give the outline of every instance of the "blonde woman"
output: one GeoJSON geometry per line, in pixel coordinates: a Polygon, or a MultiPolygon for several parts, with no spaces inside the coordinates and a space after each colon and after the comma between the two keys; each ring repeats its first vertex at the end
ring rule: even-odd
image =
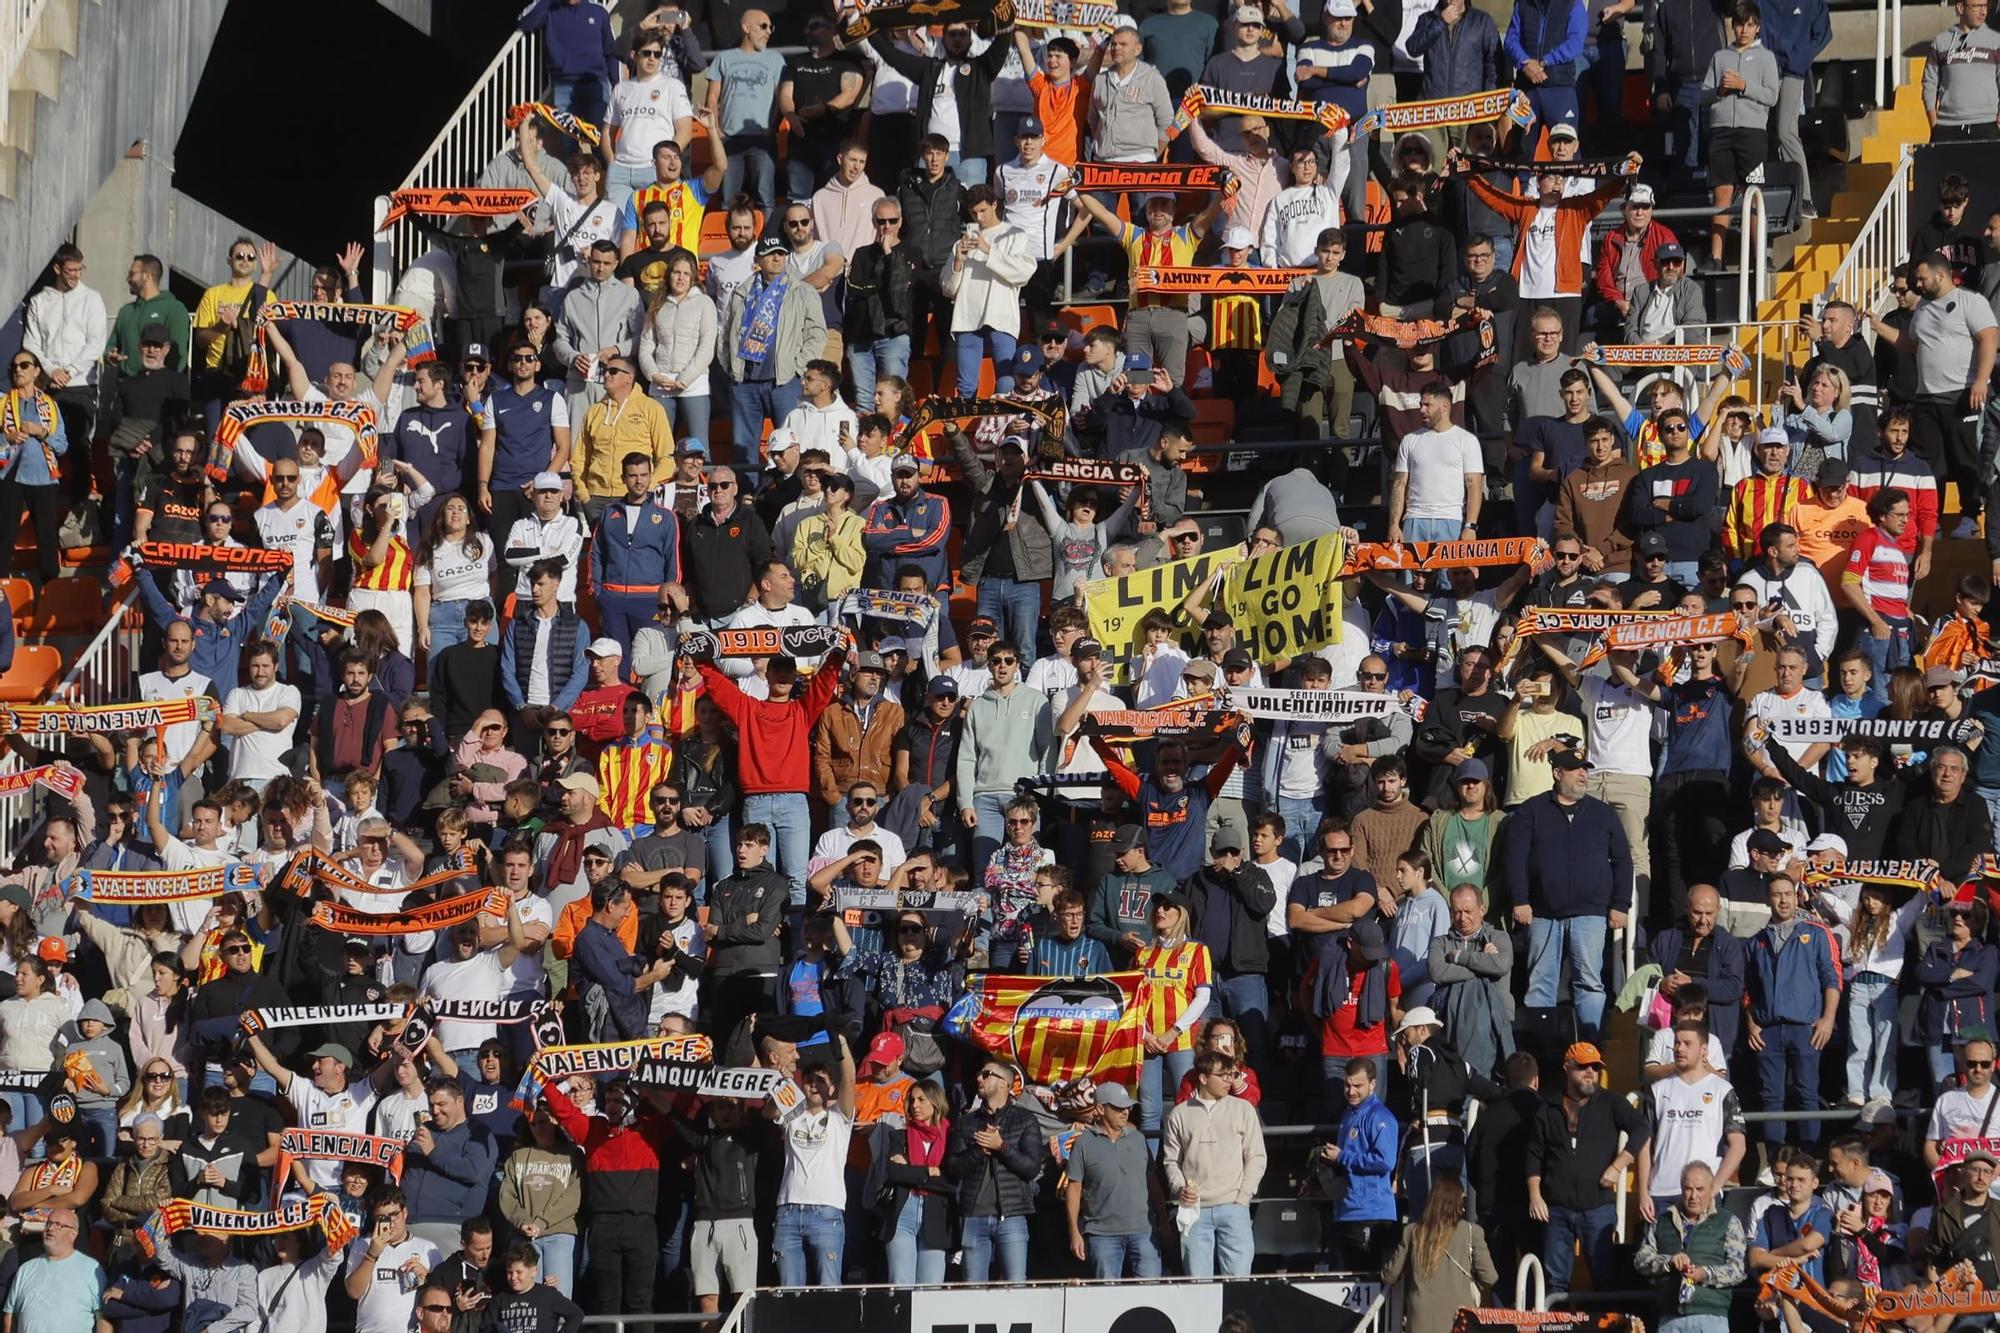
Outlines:
{"type": "Polygon", "coordinates": [[[1802,385],[1797,380],[1787,380],[1779,389],[1779,404],[1783,414],[1783,425],[1793,446],[1793,463],[1807,449],[1818,448],[1825,458],[1847,460],[1852,429],[1851,386],[1846,373],[1831,365],[1821,365],[1813,373],[1811,379],[1802,385]]]}
{"type": "Polygon", "coordinates": [[[708,440],[710,416],[710,367],[715,353],[718,317],[714,301],[700,288],[696,256],[677,247],[666,254],[666,284],[647,315],[638,346],[638,362],[649,394],[661,402],[677,438],[683,442],[708,440]]]}
{"type": "Polygon", "coordinates": [[[1381,1274],[1384,1284],[1404,1282],[1404,1328],[1407,1333],[1450,1333],[1460,1308],[1483,1305],[1482,1294],[1499,1280],[1481,1228],[1465,1217],[1465,1190],[1457,1175],[1438,1176],[1421,1217],[1404,1228],[1402,1237],[1381,1274]]]}
{"type": "Polygon", "coordinates": [[[823,506],[800,522],[794,534],[791,561],[798,574],[801,599],[810,609],[822,610],[859,586],[867,555],[863,542],[864,519],[852,508],[853,482],[845,473],[829,473],[822,481],[823,506]]]}
{"type": "Polygon", "coordinates": [[[155,1116],[163,1131],[162,1145],[169,1152],[178,1150],[182,1137],[191,1126],[191,1115],[178,1090],[178,1073],[169,1061],[157,1058],[146,1061],[135,1078],[130,1092],[118,1103],[119,1139],[127,1145],[135,1141],[133,1132],[143,1116],[155,1116]]]}

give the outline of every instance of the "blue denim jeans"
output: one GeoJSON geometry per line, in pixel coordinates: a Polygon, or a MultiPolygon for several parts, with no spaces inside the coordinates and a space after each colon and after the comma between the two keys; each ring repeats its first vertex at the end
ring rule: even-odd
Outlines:
{"type": "Polygon", "coordinates": [[[706,855],[705,878],[696,886],[695,901],[698,905],[705,905],[708,897],[708,888],[733,874],[734,866],[731,817],[724,815],[701,829],[706,855]]]}
{"type": "Polygon", "coordinates": [[[981,365],[985,356],[991,354],[995,367],[995,393],[1002,394],[1010,393],[1013,383],[1011,364],[1017,348],[1016,336],[990,327],[954,334],[959,396],[974,397],[979,389],[981,365]]]}
{"type": "Polygon", "coordinates": [[[1681,83],[1675,90],[1672,107],[1668,114],[1669,162],[1692,172],[1706,172],[1700,146],[1703,98],[1700,78],[1681,83]]]}
{"type": "Polygon", "coordinates": [[[1235,1020],[1243,1030],[1246,1049],[1244,1056],[1254,1065],[1261,1061],[1267,1050],[1269,999],[1267,978],[1259,973],[1215,977],[1213,992],[1221,1015],[1235,1020]]]}
{"type": "Polygon", "coordinates": [[[573,1293],[576,1235],[571,1234],[537,1236],[532,1242],[540,1258],[540,1277],[545,1280],[553,1280],[557,1290],[567,1298],[573,1293]]]}
{"type": "Polygon", "coordinates": [[[1669,561],[1664,569],[1667,577],[1681,583],[1684,588],[1696,588],[1699,584],[1699,566],[1697,561],[1669,561]]]}
{"type": "Polygon", "coordinates": [[[963,1280],[971,1284],[982,1284],[988,1281],[997,1257],[1000,1282],[1017,1283],[1025,1280],[1028,1240],[1028,1228],[1025,1216],[969,1216],[963,1218],[961,1240],[963,1280]]]}
{"type": "MultiPolygon", "coordinates": [[[[571,112],[582,120],[601,127],[608,104],[609,86],[604,76],[588,74],[573,76],[557,76],[552,81],[552,103],[556,109],[571,112]]],[[[573,145],[572,152],[582,148],[569,136],[556,133],[552,146],[559,147],[564,141],[573,145]]]]}
{"type": "Polygon", "coordinates": [[[656,174],[650,162],[637,166],[628,166],[614,162],[606,171],[605,197],[622,210],[632,193],[655,182],[656,174]]]}
{"type": "Polygon", "coordinates": [[[992,617],[1001,630],[1002,637],[1012,641],[1020,650],[1024,661],[1036,656],[1036,644],[1044,585],[1038,581],[1022,581],[1005,577],[982,576],[978,588],[976,614],[992,617]]]}
{"type": "Polygon", "coordinates": [[[1595,1040],[1600,1030],[1605,1004],[1603,970],[1608,924],[1604,917],[1536,918],[1531,922],[1528,959],[1529,977],[1526,993],[1526,1005],[1536,1008],[1553,1008],[1558,1002],[1565,962],[1570,974],[1570,990],[1583,1040],[1595,1040]]]}
{"type": "Polygon", "coordinates": [[[1248,1207],[1242,1203],[1201,1207],[1197,1220],[1182,1237],[1183,1269],[1189,1277],[1210,1278],[1220,1273],[1225,1276],[1247,1276],[1250,1271],[1254,1248],[1248,1207]]]}
{"type": "Polygon", "coordinates": [[[989,175],[989,158],[962,158],[956,150],[948,155],[948,165],[958,177],[962,184],[968,187],[986,183],[989,175]]]}
{"type": "Polygon", "coordinates": [[[1889,700],[1887,684],[1890,672],[1896,668],[1911,664],[1913,660],[1910,638],[1910,622],[1905,618],[1883,617],[1891,625],[1889,638],[1877,638],[1865,625],[1858,637],[1858,645],[1867,653],[1871,666],[1870,693],[1885,706],[1889,700]]]}
{"type": "Polygon", "coordinates": [[[914,1192],[907,1196],[897,1219],[896,1233],[886,1243],[889,1283],[896,1286],[937,1285],[944,1283],[949,1255],[945,1250],[922,1248],[920,1240],[922,1197],[914,1192]]]}
{"type": "Polygon", "coordinates": [[[467,640],[468,636],[465,626],[465,612],[470,603],[465,601],[435,601],[431,603],[428,619],[430,639],[429,657],[433,659],[447,648],[467,640]]]}
{"type": "Polygon", "coordinates": [[[667,415],[676,443],[679,447],[686,447],[693,441],[707,442],[710,437],[711,399],[708,393],[674,395],[661,393],[656,398],[667,415]]]}
{"type": "Polygon", "coordinates": [[[1323,797],[1296,798],[1279,796],[1277,800],[1277,812],[1285,822],[1285,843],[1280,854],[1298,863],[1306,859],[1306,849],[1314,846],[1314,835],[1323,817],[1323,797]]]}
{"type": "Polygon", "coordinates": [[[1126,1235],[1086,1235],[1086,1247],[1094,1278],[1101,1281],[1116,1280],[1129,1276],[1139,1278],[1156,1278],[1161,1275],[1162,1267],[1160,1255],[1151,1235],[1145,1232],[1126,1235]]]}
{"type": "Polygon", "coordinates": [[[971,867],[974,883],[982,882],[986,863],[1001,844],[1004,833],[1004,806],[1013,799],[1012,791],[979,793],[975,795],[972,804],[976,817],[973,839],[971,867]]]}
{"type": "Polygon", "coordinates": [[[849,343],[846,348],[854,384],[856,411],[862,414],[873,412],[875,404],[875,384],[880,375],[907,377],[911,354],[911,337],[906,334],[865,343],[849,343]]]}
{"type": "MultiPolygon", "coordinates": [[[[1140,1128],[1150,1135],[1160,1129],[1167,1109],[1175,1104],[1179,1088],[1186,1074],[1193,1068],[1194,1051],[1190,1049],[1146,1056],[1142,1068],[1140,1091],[1140,1128]]],[[[1148,1137],[1148,1146],[1151,1150],[1158,1140],[1148,1137]]]]}
{"type": "Polygon", "coordinates": [[[730,385],[734,439],[731,458],[712,454],[715,462],[740,464],[755,472],[761,470],[760,446],[766,419],[777,426],[798,404],[802,393],[799,378],[782,383],[765,380],[752,380],[730,385]]]}
{"type": "Polygon", "coordinates": [[[1593,1284],[1602,1289],[1610,1279],[1614,1262],[1613,1242],[1616,1208],[1614,1203],[1582,1210],[1551,1205],[1541,1259],[1550,1293],[1569,1292],[1573,1271],[1576,1246],[1580,1243],[1589,1267],[1593,1284]]]}
{"type": "Polygon", "coordinates": [[[1713,1314],[1691,1314],[1674,1316],[1663,1319],[1658,1328],[1659,1333],[1732,1333],[1728,1316],[1713,1314]]]}
{"type": "Polygon", "coordinates": [[[802,793],[753,794],[744,798],[743,813],[745,823],[763,823],[770,829],[772,836],[772,856],[775,867],[792,881],[790,899],[792,906],[804,906],[806,870],[811,840],[810,815],[806,796],[802,793]]]}
{"type": "Polygon", "coordinates": [[[839,1209],[823,1205],[784,1204],[777,1208],[774,1243],[781,1285],[795,1289],[807,1286],[808,1256],[811,1262],[812,1285],[831,1288],[841,1285],[845,1235],[844,1217],[839,1209]]]}
{"type": "Polygon", "coordinates": [[[1867,1100],[1892,1100],[1895,1091],[1898,1042],[1896,1036],[1898,997],[1896,982],[1882,974],[1864,971],[1853,975],[1846,999],[1850,1049],[1846,1071],[1846,1090],[1850,1097],[1859,1095],[1867,1100]]]}
{"type": "Polygon", "coordinates": [[[769,138],[760,136],[730,136],[724,140],[729,157],[721,198],[732,199],[740,192],[748,191],[759,206],[767,212],[773,207],[776,181],[776,163],[773,144],[769,138]]]}

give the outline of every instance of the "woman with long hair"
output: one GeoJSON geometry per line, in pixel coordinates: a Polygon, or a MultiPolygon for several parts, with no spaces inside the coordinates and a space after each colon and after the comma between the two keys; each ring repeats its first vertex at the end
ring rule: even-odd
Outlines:
{"type": "MultiPolygon", "coordinates": [[[[1234,1081],[1229,1095],[1244,1099],[1254,1106],[1261,1105],[1262,1091],[1258,1076],[1247,1061],[1247,1043],[1240,1026],[1231,1018],[1216,1016],[1203,1021],[1198,1030],[1194,1051],[1196,1057],[1205,1052],[1214,1051],[1230,1057],[1235,1064],[1234,1081]]],[[[1175,1099],[1177,1105],[1188,1100],[1197,1089],[1197,1078],[1191,1066],[1181,1080],[1175,1099]]]]}
{"type": "MultiPolygon", "coordinates": [[[[352,505],[353,526],[348,538],[354,578],[348,596],[347,608],[358,613],[373,610],[383,614],[395,630],[395,643],[415,642],[412,591],[415,561],[408,534],[409,520],[433,498],[433,488],[409,464],[399,461],[378,473],[365,498],[352,505]],[[397,482],[407,480],[413,489],[406,494],[397,482]]],[[[397,698],[391,704],[399,708],[403,699],[397,698]]]]}
{"type": "Polygon", "coordinates": [[[889,1282],[895,1286],[938,1285],[944,1281],[952,1234],[951,1208],[956,1189],[942,1171],[950,1127],[946,1097],[934,1082],[918,1081],[906,1089],[902,1122],[886,1116],[874,1129],[872,1160],[879,1164],[880,1186],[869,1194],[881,1199],[879,1234],[886,1246],[889,1282]]]}
{"type": "Polygon", "coordinates": [[[859,586],[867,557],[863,542],[865,520],[853,507],[853,482],[845,472],[837,470],[822,482],[823,506],[800,521],[792,537],[791,563],[797,572],[801,594],[809,587],[816,590],[806,606],[821,613],[859,586]]]}
{"type": "Polygon", "coordinates": [[[1849,1037],[1845,1101],[1851,1105],[1892,1101],[1896,1088],[1898,983],[1915,922],[1930,895],[1911,891],[1899,907],[1894,901],[1895,890],[1885,885],[1863,884],[1855,900],[1829,889],[1818,894],[1818,903],[1849,929],[1847,947],[1841,952],[1848,985],[1846,1003],[1849,1037]]]}
{"type": "Polygon", "coordinates": [[[99,917],[84,900],[78,900],[75,917],[79,930],[103,955],[111,984],[106,999],[126,1003],[152,989],[152,967],[154,958],[163,951],[178,951],[185,940],[174,926],[167,903],[142,903],[133,910],[131,925],[115,926],[99,917]]]}
{"type": "Polygon", "coordinates": [[[1466,1218],[1464,1185],[1457,1175],[1441,1175],[1435,1180],[1421,1217],[1405,1226],[1401,1238],[1381,1274],[1384,1284],[1404,1282],[1404,1328],[1407,1333],[1450,1333],[1460,1308],[1483,1306],[1483,1292],[1498,1282],[1498,1273],[1490,1255],[1482,1228],[1466,1218]]]}
{"type": "Polygon", "coordinates": [[[415,691],[415,668],[410,658],[402,652],[402,640],[390,618],[378,610],[361,610],[356,616],[353,629],[353,644],[368,660],[372,675],[371,686],[385,695],[392,710],[400,710],[415,691]]]}
{"type": "Polygon", "coordinates": [[[38,569],[43,587],[59,575],[61,550],[58,538],[63,513],[59,459],[66,454],[70,444],[53,396],[43,389],[43,365],[37,353],[19,348],[11,357],[7,392],[0,396],[0,535],[0,578],[11,574],[17,535],[23,511],[32,513],[38,569]]]}
{"type": "Polygon", "coordinates": [[[117,1105],[120,1142],[131,1144],[134,1124],[143,1115],[155,1115],[165,1130],[165,1147],[170,1151],[177,1150],[181,1141],[191,1130],[191,1115],[178,1087],[176,1070],[170,1062],[160,1057],[145,1061],[129,1092],[117,1105]]]}
{"type": "Polygon", "coordinates": [[[1970,1038],[1987,1036],[1992,1030],[1993,991],[2000,976],[2000,951],[1984,941],[1988,915],[1984,902],[1949,902],[1945,908],[1945,937],[1930,944],[1919,958],[1916,975],[1920,990],[1915,1037],[1926,1056],[1935,1085],[1957,1073],[1956,1053],[1970,1038]]]}
{"type": "Polygon", "coordinates": [[[424,535],[413,580],[414,619],[418,646],[427,659],[466,639],[465,610],[474,601],[489,598],[495,544],[473,524],[471,504],[459,493],[445,497],[429,531],[424,535]]]}
{"type": "Polygon", "coordinates": [[[554,347],[555,314],[551,306],[540,301],[524,304],[520,323],[499,341],[503,347],[511,341],[518,344],[517,350],[533,354],[537,359],[535,377],[538,383],[550,387],[560,388],[566,380],[566,371],[554,347]]]}
{"type": "Polygon", "coordinates": [[[717,312],[714,302],[700,286],[697,257],[678,246],[666,253],[666,282],[648,312],[638,346],[638,362],[650,394],[662,404],[680,447],[708,439],[710,418],[710,366],[714,359],[717,331],[717,312]]]}
{"type": "Polygon", "coordinates": [[[173,1071],[175,1091],[185,1097],[190,1051],[189,1044],[187,975],[175,951],[163,950],[152,958],[150,970],[151,988],[143,993],[129,992],[127,1006],[130,1022],[127,1035],[135,1062],[141,1066],[140,1085],[145,1082],[144,1071],[159,1062],[173,1071]]]}
{"type": "Polygon", "coordinates": [[[1479,887],[1484,900],[1497,865],[1493,852],[1507,815],[1501,810],[1487,764],[1476,758],[1462,761],[1453,769],[1451,781],[1452,801],[1431,812],[1418,844],[1440,882],[1454,885],[1470,883],[1479,887]]]}
{"type": "Polygon", "coordinates": [[[35,957],[40,935],[32,917],[32,900],[26,888],[17,884],[0,888],[0,971],[11,972],[20,959],[35,957]]]}
{"type": "MultiPolygon", "coordinates": [[[[734,873],[733,845],[731,841],[732,813],[738,801],[737,746],[724,713],[705,693],[694,703],[695,731],[676,744],[672,773],[683,794],[681,822],[703,838],[706,856],[706,876],[696,900],[706,901],[706,889],[734,873]]],[[[683,656],[682,668],[690,666],[683,656]]]]}

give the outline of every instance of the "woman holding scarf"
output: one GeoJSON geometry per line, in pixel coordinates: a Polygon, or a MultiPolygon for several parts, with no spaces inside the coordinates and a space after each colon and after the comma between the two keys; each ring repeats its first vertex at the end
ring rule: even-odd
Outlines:
{"type": "Polygon", "coordinates": [[[69,441],[54,398],[42,389],[43,366],[36,353],[18,349],[10,363],[10,389],[0,400],[0,535],[0,579],[11,574],[15,541],[23,511],[32,513],[38,570],[43,587],[59,575],[61,550],[58,538],[63,515],[59,460],[69,449],[69,441]]]}

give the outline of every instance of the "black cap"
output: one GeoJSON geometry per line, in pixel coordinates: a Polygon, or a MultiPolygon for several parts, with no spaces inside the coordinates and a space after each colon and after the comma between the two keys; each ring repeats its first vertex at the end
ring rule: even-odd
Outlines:
{"type": "Polygon", "coordinates": [[[1192,910],[1187,896],[1177,890],[1163,890],[1153,894],[1149,906],[1155,910],[1163,906],[1177,908],[1185,915],[1192,910]]]}
{"type": "Polygon", "coordinates": [[[1114,856],[1124,854],[1145,842],[1145,831],[1141,826],[1134,824],[1125,824],[1117,829],[1111,841],[1111,849],[1114,856]]]}
{"type": "Polygon", "coordinates": [[[1752,831],[1747,840],[1747,851],[1772,855],[1786,854],[1790,849],[1790,844],[1778,834],[1770,830],[1759,828],[1752,831]]]}
{"type": "Polygon", "coordinates": [[[1831,490],[1846,485],[1849,479],[1849,467],[1840,459],[1828,458],[1820,466],[1815,476],[1815,484],[1822,489],[1831,490]]]}
{"type": "Polygon", "coordinates": [[[1233,620],[1227,612],[1219,608],[1210,610],[1206,615],[1203,622],[1203,629],[1233,628],[1233,620]]]}
{"type": "Polygon", "coordinates": [[[1044,127],[1040,119],[1032,115],[1021,117],[1017,123],[1016,138],[1037,137],[1043,137],[1045,133],[1044,127]]]}
{"type": "Polygon", "coordinates": [[[789,248],[782,238],[775,236],[766,236],[757,243],[754,257],[758,259],[774,254],[790,254],[789,248]]]}
{"type": "Polygon", "coordinates": [[[1668,549],[1665,536],[1656,529],[1648,529],[1639,535],[1635,543],[1636,552],[1641,556],[1666,554],[1668,549]]]}
{"type": "Polygon", "coordinates": [[[1086,635],[1073,643],[1069,658],[1074,663],[1093,657],[1102,656],[1104,646],[1096,639],[1086,635]]]}
{"type": "Polygon", "coordinates": [[[1583,755],[1574,750],[1558,748],[1549,754],[1549,764],[1553,770],[1563,771],[1588,770],[1592,767],[1583,755]]]}
{"type": "Polygon", "coordinates": [[[1254,664],[1248,652],[1241,647],[1229,649],[1222,658],[1220,664],[1224,670],[1247,670],[1252,668],[1254,664]]]}
{"type": "Polygon", "coordinates": [[[157,322],[147,324],[141,331],[139,341],[141,345],[154,345],[171,346],[171,337],[166,326],[157,322]]]}

